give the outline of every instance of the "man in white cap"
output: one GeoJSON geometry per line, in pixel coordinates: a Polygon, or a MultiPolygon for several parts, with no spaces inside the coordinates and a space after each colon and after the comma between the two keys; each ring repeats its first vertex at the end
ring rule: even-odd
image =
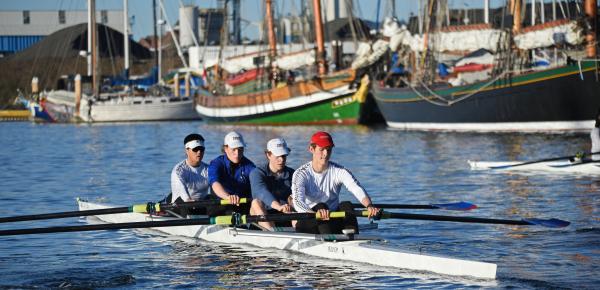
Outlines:
{"type": "MultiPolygon", "coordinates": [[[[205,152],[204,139],[200,134],[189,134],[184,139],[184,149],[187,158],[174,166],[171,173],[171,199],[166,201],[173,203],[197,201],[209,198],[208,173],[208,165],[202,161],[205,152]]],[[[183,210],[179,213],[205,214],[204,208],[193,208],[188,210],[183,210]]]]}
{"type": "MultiPolygon", "coordinates": [[[[268,141],[265,153],[267,161],[253,170],[250,175],[250,180],[253,198],[250,210],[250,215],[260,215],[280,213],[290,213],[293,209],[291,205],[291,181],[294,170],[286,165],[287,157],[291,151],[288,147],[286,141],[282,138],[275,138],[268,141]]],[[[271,222],[259,222],[259,225],[268,230],[274,230],[275,223],[271,222]]],[[[290,222],[284,223],[277,223],[277,226],[291,226],[290,222]]]]}
{"type": "Polygon", "coordinates": [[[308,149],[312,156],[312,160],[298,168],[294,173],[292,179],[292,196],[294,208],[298,212],[318,212],[325,220],[299,220],[296,224],[296,231],[301,232],[319,234],[341,234],[343,229],[352,229],[358,235],[358,226],[352,203],[347,201],[339,202],[339,195],[343,184],[369,212],[368,216],[373,217],[379,213],[379,209],[373,206],[369,195],[349,170],[342,166],[330,160],[334,144],[330,133],[320,131],[312,135],[308,149]],[[346,218],[329,220],[329,211],[338,211],[346,211],[346,218]]]}
{"type": "Polygon", "coordinates": [[[223,150],[224,154],[219,156],[210,162],[208,173],[209,183],[214,194],[221,199],[228,200],[233,206],[227,206],[209,207],[208,211],[210,216],[221,215],[230,211],[234,211],[244,214],[249,214],[249,204],[244,204],[240,205],[240,198],[251,198],[251,190],[249,177],[250,173],[255,167],[254,163],[244,156],[244,149],[246,145],[241,134],[237,132],[233,131],[227,134],[224,139],[223,150]]]}

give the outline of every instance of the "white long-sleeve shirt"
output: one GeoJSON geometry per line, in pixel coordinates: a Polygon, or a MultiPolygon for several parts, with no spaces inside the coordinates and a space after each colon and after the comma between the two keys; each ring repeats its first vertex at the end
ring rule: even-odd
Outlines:
{"type": "Polygon", "coordinates": [[[590,135],[592,144],[591,149],[591,153],[599,153],[599,154],[597,154],[591,155],[592,160],[600,160],[600,132],[600,128],[598,128],[594,127],[592,130],[590,135]]]}
{"type": "Polygon", "coordinates": [[[185,202],[193,200],[200,200],[209,195],[208,172],[208,166],[205,162],[200,162],[200,166],[196,167],[189,166],[185,160],[183,160],[174,167],[171,173],[171,186],[172,198],[171,202],[173,202],[180,197],[185,202]]]}
{"type": "Polygon", "coordinates": [[[323,173],[318,173],[313,170],[312,162],[308,162],[296,170],[293,175],[291,188],[294,207],[297,212],[312,212],[312,208],[319,203],[325,203],[332,210],[336,210],[339,205],[339,195],[342,184],[360,201],[369,195],[368,194],[348,169],[333,162],[329,162],[328,168],[323,173]]]}

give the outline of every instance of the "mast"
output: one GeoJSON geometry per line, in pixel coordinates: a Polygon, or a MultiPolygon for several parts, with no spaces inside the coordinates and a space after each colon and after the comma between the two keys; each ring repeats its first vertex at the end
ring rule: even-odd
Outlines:
{"type": "Polygon", "coordinates": [[[153,21],[153,31],[154,37],[153,41],[154,51],[155,66],[158,67],[158,52],[157,33],[157,23],[156,8],[157,10],[156,4],[156,0],[152,0],[153,21]]]}
{"type": "Polygon", "coordinates": [[[128,15],[128,0],[123,0],[123,14],[124,28],[123,32],[124,38],[124,72],[126,77],[129,78],[129,66],[130,62],[129,58],[130,56],[129,50],[129,46],[128,15]]]}
{"type": "Polygon", "coordinates": [[[91,28],[92,26],[91,33],[92,37],[91,42],[92,51],[91,49],[92,76],[92,88],[94,97],[99,95],[98,70],[98,48],[97,29],[95,13],[95,0],[91,0],[89,9],[91,10],[91,28]]]}
{"type": "Polygon", "coordinates": [[[536,12],[535,8],[536,2],[535,0],[531,0],[531,26],[535,26],[536,12]]]}
{"type": "Polygon", "coordinates": [[[484,0],[484,23],[488,24],[489,22],[489,4],[490,4],[489,0],[484,0]]]}
{"type": "Polygon", "coordinates": [[[322,19],[321,10],[320,0],[313,0],[314,13],[315,31],[317,46],[317,57],[316,55],[318,65],[318,69],[319,75],[325,75],[327,72],[327,68],[325,56],[324,41],[324,36],[322,19]]]}
{"type": "Polygon", "coordinates": [[[86,56],[87,64],[87,76],[91,76],[93,72],[92,69],[92,37],[91,33],[92,29],[92,23],[93,13],[91,8],[94,4],[93,0],[88,0],[88,6],[87,37],[87,52],[86,56]]]}
{"type": "Polygon", "coordinates": [[[241,44],[241,5],[240,0],[233,0],[233,12],[232,10],[233,18],[233,40],[234,44],[238,45],[241,44]]]}
{"type": "Polygon", "coordinates": [[[588,31],[587,36],[586,34],[587,46],[586,51],[587,57],[595,58],[597,53],[596,48],[596,34],[597,0],[584,0],[585,12],[586,16],[588,19],[591,27],[588,31]]]}
{"type": "Polygon", "coordinates": [[[518,33],[520,32],[522,27],[521,22],[521,18],[522,0],[512,0],[511,10],[513,17],[513,33],[518,33]]]}
{"type": "Polygon", "coordinates": [[[272,8],[272,0],[266,0],[266,14],[267,26],[269,45],[269,50],[270,62],[274,61],[277,53],[276,42],[276,37],[274,29],[273,17],[272,8]]]}

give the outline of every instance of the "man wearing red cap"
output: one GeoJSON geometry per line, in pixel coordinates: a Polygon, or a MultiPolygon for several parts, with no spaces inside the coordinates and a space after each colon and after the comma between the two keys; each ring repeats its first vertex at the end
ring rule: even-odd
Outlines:
{"type": "Polygon", "coordinates": [[[369,217],[376,216],[380,209],[374,207],[369,196],[349,170],[338,164],[330,161],[331,156],[334,145],[331,135],[326,132],[318,132],[313,134],[308,148],[312,155],[312,160],[298,168],[293,175],[292,182],[292,196],[294,208],[298,212],[319,212],[320,216],[325,217],[325,220],[299,220],[296,225],[296,231],[301,232],[319,234],[332,234],[341,233],[343,229],[353,229],[355,233],[359,232],[356,218],[353,213],[354,209],[350,201],[339,203],[339,193],[343,184],[369,212],[369,217]],[[336,210],[347,211],[347,217],[343,219],[329,219],[329,211],[338,211],[336,210]]]}

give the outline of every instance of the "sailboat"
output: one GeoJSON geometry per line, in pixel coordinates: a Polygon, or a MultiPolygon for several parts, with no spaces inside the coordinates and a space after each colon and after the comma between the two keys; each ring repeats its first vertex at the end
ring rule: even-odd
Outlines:
{"type": "Polygon", "coordinates": [[[323,26],[321,15],[321,4],[319,0],[313,1],[316,42],[316,49],[303,50],[284,55],[279,52],[274,29],[272,8],[273,0],[265,0],[266,24],[269,43],[268,50],[222,59],[204,60],[205,76],[208,80],[206,90],[200,90],[196,98],[196,110],[205,121],[244,124],[277,125],[308,124],[358,124],[361,120],[369,84],[366,80],[358,86],[351,85],[357,75],[353,69],[345,69],[334,72],[329,72],[325,54],[323,26]],[[301,68],[303,73],[296,73],[301,68]]]}
{"type": "Polygon", "coordinates": [[[97,27],[95,17],[95,0],[89,1],[90,25],[88,25],[89,36],[88,45],[92,48],[90,64],[92,77],[91,86],[91,92],[83,93],[82,77],[78,76],[73,79],[66,79],[67,87],[73,87],[75,90],[67,89],[52,91],[45,95],[43,106],[54,121],[61,122],[80,121],[89,122],[149,121],[185,120],[200,119],[194,108],[192,96],[180,96],[178,91],[173,93],[169,87],[156,84],[159,76],[154,71],[148,78],[132,80],[128,77],[129,63],[127,5],[127,0],[124,0],[125,27],[124,32],[125,54],[125,70],[127,78],[112,82],[100,89],[97,68],[97,27]]]}
{"type": "Polygon", "coordinates": [[[593,120],[600,105],[600,86],[596,53],[596,32],[594,27],[597,4],[596,0],[587,0],[580,6],[565,9],[564,5],[581,5],[577,3],[552,1],[553,18],[549,21],[545,19],[545,13],[549,5],[543,1],[532,1],[528,9],[532,16],[529,27],[524,28],[521,16],[525,13],[522,0],[510,0],[509,7],[498,9],[498,13],[506,10],[510,15],[499,15],[500,23],[494,27],[489,20],[489,1],[485,0],[484,23],[448,26],[447,1],[439,0],[425,1],[422,32],[410,31],[389,18],[383,30],[384,37],[372,46],[383,48],[358,56],[355,62],[355,67],[368,67],[373,61],[365,61],[374,54],[388,55],[392,62],[378,68],[378,79],[372,86],[372,93],[389,127],[408,130],[537,132],[588,131],[593,125],[593,120]],[[560,11],[572,11],[571,18],[568,13],[561,16],[560,11]],[[574,11],[585,11],[585,14],[575,15],[574,11]]]}

